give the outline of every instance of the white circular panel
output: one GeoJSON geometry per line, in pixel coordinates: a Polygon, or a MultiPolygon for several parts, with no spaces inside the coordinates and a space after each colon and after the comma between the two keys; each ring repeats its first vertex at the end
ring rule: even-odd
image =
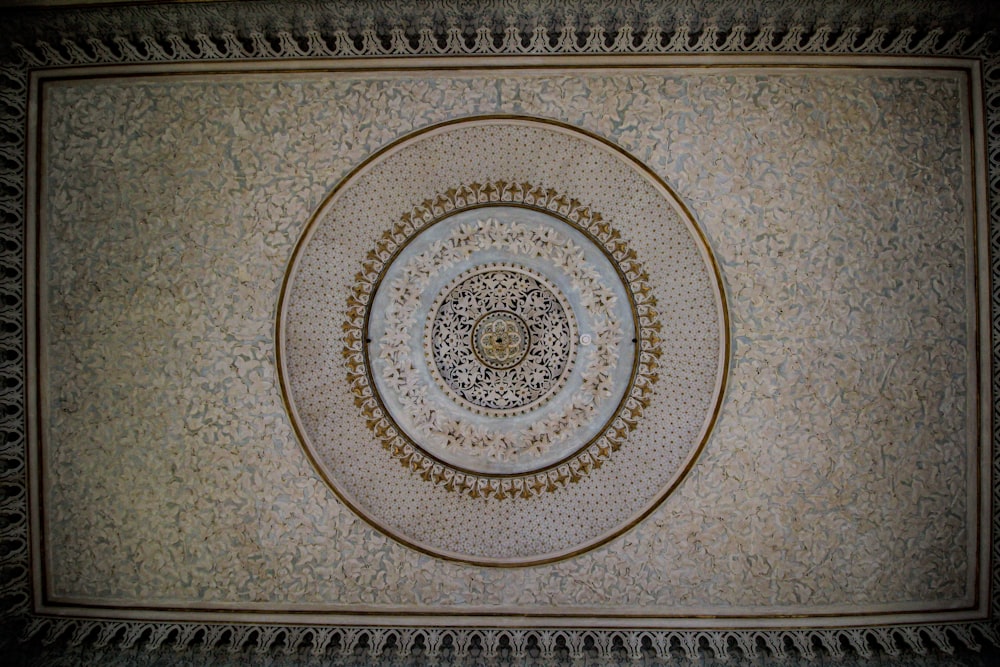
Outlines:
{"type": "Polygon", "coordinates": [[[339,496],[369,522],[407,545],[443,557],[484,564],[521,565],[564,558],[601,544],[640,520],[675,487],[705,442],[724,390],[728,344],[725,305],[717,271],[706,243],[672,192],[642,165],[612,145],[586,133],[549,121],[505,117],[462,120],[421,131],[377,153],[338,186],[311,221],[290,263],[279,306],[279,370],[291,417],[312,461],[339,496]]]}
{"type": "Polygon", "coordinates": [[[635,368],[637,327],[628,288],[604,251],[574,226],[551,213],[508,204],[454,210],[414,232],[386,268],[371,295],[364,357],[379,403],[406,438],[435,460],[471,477],[521,475],[542,470],[566,459],[603,432],[629,390],[635,368]],[[600,342],[578,353],[580,330],[600,342]]]}

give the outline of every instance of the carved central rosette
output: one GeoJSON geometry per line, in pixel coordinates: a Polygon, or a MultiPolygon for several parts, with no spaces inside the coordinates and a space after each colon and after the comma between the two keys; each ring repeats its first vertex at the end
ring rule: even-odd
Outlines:
{"type": "MultiPolygon", "coordinates": [[[[521,362],[527,354],[532,342],[532,338],[524,321],[514,313],[501,311],[490,311],[481,317],[474,326],[471,338],[471,346],[477,357],[488,367],[498,370],[505,370],[521,362]]],[[[538,365],[539,370],[546,369],[544,365],[538,365]]],[[[546,373],[550,379],[555,374],[546,373]]]]}
{"type": "Polygon", "coordinates": [[[537,272],[515,265],[488,264],[463,273],[444,289],[432,307],[425,338],[425,347],[433,362],[429,368],[442,390],[462,405],[476,413],[500,416],[518,414],[539,407],[564,385],[576,354],[577,326],[573,310],[560,290],[537,272]]]}

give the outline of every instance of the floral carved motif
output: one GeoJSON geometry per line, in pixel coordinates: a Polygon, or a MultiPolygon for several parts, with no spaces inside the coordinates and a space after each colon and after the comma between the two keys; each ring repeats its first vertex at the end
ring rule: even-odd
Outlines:
{"type": "Polygon", "coordinates": [[[432,309],[433,318],[428,320],[424,342],[432,373],[441,388],[451,397],[475,412],[499,417],[531,411],[563,387],[576,353],[576,323],[571,309],[557,288],[536,272],[518,266],[490,264],[462,274],[439,295],[432,309]]]}
{"type": "MultiPolygon", "coordinates": [[[[427,481],[476,497],[529,497],[579,480],[621,447],[647,407],[660,355],[656,303],[636,254],[608,222],[577,200],[548,189],[499,180],[452,189],[405,214],[366,257],[349,301],[344,353],[354,397],[372,431],[391,454],[427,481]],[[576,362],[583,367],[580,385],[563,407],[519,429],[493,429],[441,414],[426,403],[426,388],[415,381],[413,353],[404,331],[414,320],[420,298],[432,277],[457,265],[476,252],[510,248],[561,267],[593,326],[576,362]],[[621,324],[610,313],[618,298],[606,285],[607,278],[586,263],[581,247],[554,229],[483,219],[459,226],[447,237],[405,263],[401,277],[389,284],[385,335],[371,341],[365,329],[367,311],[392,257],[418,233],[446,216],[486,204],[505,204],[544,211],[586,234],[613,262],[629,294],[636,332],[635,341],[624,341],[621,324]],[[419,443],[426,440],[492,461],[541,456],[592,419],[598,407],[612,397],[610,373],[626,344],[635,346],[635,366],[624,396],[597,436],[580,443],[575,455],[554,465],[519,475],[490,475],[455,468],[425,453],[419,443]],[[415,433],[405,434],[386,412],[371,385],[369,357],[381,359],[382,377],[414,423],[415,433]]],[[[438,387],[468,410],[497,417],[522,414],[538,408],[558,393],[577,354],[578,334],[575,319],[560,290],[539,274],[515,265],[500,264],[464,271],[438,294],[423,336],[424,356],[438,387]],[[503,285],[509,298],[484,295],[503,285]],[[483,342],[487,331],[503,333],[483,342]]]]}

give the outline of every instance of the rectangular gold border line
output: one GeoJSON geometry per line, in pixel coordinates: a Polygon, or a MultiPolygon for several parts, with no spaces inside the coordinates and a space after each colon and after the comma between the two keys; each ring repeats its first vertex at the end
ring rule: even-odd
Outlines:
{"type": "MultiPolygon", "coordinates": [[[[260,614],[281,614],[292,617],[320,613],[360,614],[373,616],[397,613],[413,613],[426,616],[476,615],[481,616],[523,616],[528,617],[565,616],[650,617],[655,607],[630,608],[622,605],[606,607],[592,604],[558,609],[542,605],[530,606],[502,605],[427,605],[414,610],[414,606],[401,604],[380,605],[375,603],[351,605],[318,602],[306,603],[262,602],[250,610],[244,602],[227,602],[205,603],[175,600],[146,605],[124,605],[112,598],[89,598],[65,596],[49,600],[54,608],[69,607],[87,609],[97,613],[118,610],[155,613],[198,612],[212,615],[233,613],[260,614]]],[[[974,612],[963,598],[938,601],[930,608],[922,601],[869,604],[866,612],[851,611],[856,605],[847,603],[829,604],[810,614],[795,605],[736,605],[722,609],[703,604],[655,615],[659,618],[758,618],[766,612],[772,618],[802,618],[807,617],[846,618],[879,616],[892,617],[917,613],[974,612]]]]}
{"type": "Polygon", "coordinates": [[[894,615],[860,615],[856,617],[791,615],[779,617],[686,615],[660,616],[593,614],[574,614],[555,611],[545,614],[472,614],[456,611],[446,614],[415,613],[411,611],[396,609],[376,614],[361,612],[306,612],[295,614],[276,612],[230,612],[130,610],[120,614],[110,614],[105,609],[53,609],[43,612],[47,617],[99,619],[110,621],[131,621],[275,625],[310,625],[372,627],[517,627],[582,629],[593,628],[678,630],[683,629],[714,630],[755,629],[802,629],[848,627],[866,628],[870,627],[983,621],[982,616],[973,612],[947,613],[905,613],[894,615]]]}
{"type": "Polygon", "coordinates": [[[976,57],[894,55],[863,55],[841,54],[819,55],[792,54],[544,54],[527,55],[406,56],[341,58],[334,57],[188,61],[153,62],[149,63],[64,66],[32,69],[32,76],[63,79],[137,76],[171,74],[216,74],[253,73],[268,74],[286,72],[342,73],[346,75],[358,72],[397,74],[415,72],[430,73],[448,71],[472,72],[499,70],[557,70],[576,69],[609,72],[625,69],[678,68],[781,68],[818,67],[826,69],[888,68],[921,69],[969,69],[976,57]]]}
{"type": "Polygon", "coordinates": [[[41,450],[39,402],[40,383],[38,375],[39,350],[38,327],[39,310],[35,298],[41,262],[38,256],[36,234],[41,218],[38,208],[40,197],[38,183],[39,172],[38,163],[42,122],[38,97],[39,82],[35,76],[28,79],[25,148],[25,215],[23,225],[24,288],[25,392],[26,451],[28,463],[27,478],[28,504],[30,581],[33,608],[37,611],[45,590],[40,578],[45,571],[41,561],[44,545],[41,539],[41,525],[43,512],[40,486],[41,450]]]}
{"type": "Polygon", "coordinates": [[[48,318],[49,306],[48,282],[45,271],[48,241],[48,229],[44,222],[49,219],[46,205],[47,197],[47,173],[46,156],[49,150],[49,138],[45,130],[48,125],[51,111],[46,102],[49,81],[40,81],[37,87],[37,103],[39,107],[39,125],[37,130],[36,183],[37,192],[36,203],[37,222],[34,226],[34,244],[36,251],[32,256],[38,264],[31,274],[35,281],[36,298],[32,300],[37,307],[36,336],[37,345],[36,370],[37,388],[33,388],[37,401],[37,424],[39,473],[38,482],[40,521],[41,525],[37,535],[41,545],[40,561],[43,569],[41,574],[42,602],[47,604],[54,587],[55,578],[52,552],[45,546],[54,542],[51,538],[49,526],[45,520],[46,484],[49,469],[46,443],[51,442],[49,425],[51,416],[45,391],[49,374],[48,318]]]}
{"type": "Polygon", "coordinates": [[[990,195],[988,181],[988,148],[985,130],[986,126],[983,72],[982,64],[977,59],[969,70],[969,121],[972,134],[970,163],[973,170],[972,180],[974,250],[975,273],[978,304],[974,307],[978,339],[973,345],[978,357],[979,414],[978,463],[974,478],[978,483],[978,492],[975,501],[979,526],[978,531],[977,586],[978,606],[989,611],[992,598],[992,573],[991,550],[996,536],[992,535],[993,499],[993,470],[992,462],[994,433],[993,414],[993,355],[992,327],[994,314],[992,310],[992,271],[990,251],[990,195]]]}
{"type": "Polygon", "coordinates": [[[30,300],[36,308],[36,319],[34,323],[34,339],[37,345],[36,356],[30,360],[35,366],[34,378],[37,385],[28,389],[36,401],[36,414],[38,422],[35,429],[37,444],[36,460],[38,464],[37,489],[40,526],[36,534],[40,544],[38,561],[42,569],[38,577],[41,597],[35,599],[36,604],[48,604],[54,585],[54,570],[51,551],[45,546],[52,543],[48,524],[45,520],[46,482],[48,471],[46,443],[50,442],[49,429],[50,418],[46,392],[49,364],[48,323],[49,302],[46,277],[44,272],[47,243],[47,227],[42,223],[48,219],[45,202],[47,198],[46,171],[46,157],[49,141],[45,128],[48,123],[50,111],[45,102],[48,81],[39,81],[34,93],[39,112],[35,149],[39,152],[34,157],[35,184],[36,191],[33,197],[37,219],[34,224],[26,225],[33,233],[34,252],[30,257],[37,263],[33,270],[27,273],[34,279],[34,294],[25,294],[26,302],[30,300]]]}
{"type": "MultiPolygon", "coordinates": [[[[32,152],[28,156],[29,193],[33,187],[35,196],[28,196],[27,201],[35,207],[26,220],[35,219],[35,224],[27,224],[26,236],[33,236],[30,231],[41,231],[41,199],[43,159],[37,159],[37,152],[44,144],[43,129],[46,110],[42,108],[42,120],[37,117],[42,106],[42,82],[103,78],[155,77],[169,75],[185,78],[193,73],[196,79],[206,75],[213,77],[237,73],[269,75],[285,72],[354,75],[364,72],[381,73],[390,77],[417,70],[426,75],[449,72],[453,75],[460,73],[471,76],[497,74],[499,70],[511,67],[523,75],[527,69],[543,74],[553,69],[565,74],[568,65],[582,72],[620,72],[624,70],[679,69],[698,67],[722,71],[728,68],[743,69],[751,68],[796,70],[805,67],[832,70],[885,69],[922,70],[930,74],[937,70],[964,70],[969,77],[973,71],[980,75],[973,80],[978,84],[981,79],[979,60],[974,58],[947,58],[904,56],[792,56],[771,54],[763,56],[720,55],[700,56],[685,55],[615,56],[615,67],[608,66],[609,55],[588,57],[579,55],[482,57],[478,56],[408,58],[403,62],[396,58],[342,60],[334,59],[290,61],[285,60],[224,63],[227,67],[219,68],[220,63],[155,63],[139,65],[113,65],[93,67],[59,68],[33,71],[29,85],[29,135],[32,152]]],[[[30,485],[33,559],[36,601],[45,600],[51,587],[44,546],[45,538],[38,525],[43,519],[43,485],[30,485]],[[37,575],[38,565],[46,574],[40,581],[37,575]]],[[[40,335],[37,325],[38,311],[25,321],[30,345],[35,344],[34,354],[26,357],[30,388],[32,380],[37,384],[44,369],[44,345],[31,334],[40,335]],[[36,359],[42,366],[41,370],[34,367],[36,359]]],[[[980,150],[972,151],[981,158],[985,156],[981,92],[978,85],[973,85],[969,96],[973,111],[971,127],[976,137],[975,144],[980,150]]],[[[31,239],[32,253],[26,238],[26,258],[35,260],[34,272],[26,271],[26,276],[34,276],[40,312],[45,291],[40,289],[40,258],[44,243],[40,232],[37,238],[31,239]]],[[[977,573],[982,572],[981,564],[989,561],[991,541],[987,540],[990,514],[979,512],[978,530],[980,539],[975,568],[977,573]]],[[[43,436],[44,420],[44,403],[41,386],[36,394],[28,391],[30,411],[42,422],[28,426],[35,437],[43,436]]],[[[982,434],[989,433],[991,407],[989,403],[990,385],[982,382],[982,377],[991,377],[988,373],[977,377],[980,393],[980,405],[990,409],[980,409],[982,434]]],[[[991,496],[989,448],[987,441],[987,447],[981,447],[980,467],[986,463],[986,474],[980,474],[980,491],[986,495],[978,499],[979,503],[989,506],[991,496]]],[[[973,158],[972,165],[977,191],[983,194],[981,201],[985,201],[986,185],[984,169],[976,169],[977,160],[973,158]]],[[[40,451],[29,445],[29,465],[38,470],[44,466],[44,445],[40,451]]],[[[988,605],[990,576],[977,577],[983,585],[976,593],[982,606],[988,605]]],[[[988,211],[974,201],[973,208],[980,224],[984,222],[988,231],[988,211]]],[[[979,253],[974,248],[973,253],[977,260],[985,247],[988,252],[988,241],[983,233],[979,238],[979,253]]],[[[989,311],[989,288],[981,286],[980,290],[989,311]]],[[[982,340],[988,341],[991,335],[988,328],[980,327],[982,340]]],[[[35,306],[36,299],[25,298],[28,309],[35,306]]],[[[989,355],[982,355],[984,364],[989,368],[989,355]]],[[[981,304],[977,304],[975,316],[978,322],[981,304]]],[[[969,496],[975,496],[974,485],[970,484],[969,496]]],[[[974,272],[980,276],[978,262],[974,272]]],[[[981,445],[984,438],[976,438],[981,445]]]]}
{"type": "Polygon", "coordinates": [[[982,365],[983,357],[978,343],[983,329],[980,315],[985,304],[985,312],[989,312],[988,303],[980,304],[980,289],[983,266],[980,260],[979,241],[988,230],[979,228],[981,221],[978,192],[978,176],[981,171],[977,157],[980,153],[976,144],[973,107],[974,90],[977,80],[971,70],[959,81],[960,93],[965,102],[959,109],[962,126],[961,148],[964,162],[968,167],[961,199],[971,207],[964,215],[963,235],[969,240],[964,248],[965,260],[965,306],[967,314],[966,350],[971,352],[967,357],[965,364],[968,377],[976,379],[975,386],[968,386],[965,400],[967,441],[975,445],[966,455],[966,467],[965,519],[967,526],[975,528],[975,533],[968,536],[966,550],[968,562],[976,564],[966,572],[966,589],[973,598],[974,605],[981,601],[980,584],[983,579],[980,564],[981,531],[979,490],[982,477],[980,467],[983,451],[990,447],[983,447],[983,436],[988,432],[980,429],[983,415],[981,408],[983,397],[991,395],[989,389],[980,379],[990,377],[982,365]]]}

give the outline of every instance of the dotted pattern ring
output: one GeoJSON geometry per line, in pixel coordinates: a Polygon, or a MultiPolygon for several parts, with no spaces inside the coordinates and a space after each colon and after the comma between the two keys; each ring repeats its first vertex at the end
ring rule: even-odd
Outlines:
{"type": "MultiPolygon", "coordinates": [[[[311,219],[290,260],[278,307],[278,368],[289,414],[309,458],[337,496],[367,522],[402,543],[430,555],[478,565],[521,566],[564,560],[600,545],[639,523],[660,504],[690,471],[719,415],[729,364],[729,323],[720,271],[705,238],[684,205],[659,177],[611,142],[559,122],[524,117],[484,116],[451,120],[407,135],[370,156],[334,189],[311,219]],[[463,409],[435,385],[425,344],[430,305],[459,274],[491,262],[521,266],[542,272],[566,294],[577,319],[576,354],[566,387],[524,415],[489,416],[463,409]],[[580,421],[573,402],[600,387],[609,374],[622,393],[604,399],[597,417],[580,421]],[[506,437],[481,437],[492,424],[531,435],[513,447],[506,437]],[[382,340],[393,317],[410,318],[402,343],[382,340]],[[437,394],[432,410],[412,410],[423,386],[437,394]],[[427,261],[407,279],[398,269],[420,253],[427,261]],[[584,250],[582,264],[561,274],[550,270],[580,256],[572,245],[584,250]],[[443,255],[428,251],[443,242],[452,246],[443,255]],[[591,424],[583,430],[565,427],[575,422],[591,424]],[[442,414],[451,425],[437,429],[442,414]],[[350,290],[345,306],[341,285],[350,290]],[[625,308],[608,309],[614,299],[625,308]]],[[[476,362],[498,367],[521,364],[526,324],[510,307],[468,322],[463,345],[475,347],[475,327],[491,325],[508,338],[481,341],[476,362]]]]}

